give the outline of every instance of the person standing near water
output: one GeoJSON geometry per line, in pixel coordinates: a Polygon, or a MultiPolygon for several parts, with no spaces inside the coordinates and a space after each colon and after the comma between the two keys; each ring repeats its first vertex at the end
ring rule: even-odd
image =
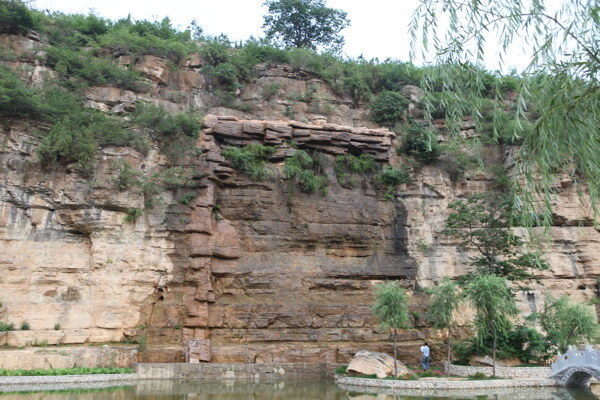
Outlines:
{"type": "Polygon", "coordinates": [[[422,354],[422,366],[423,370],[427,370],[429,369],[429,365],[430,349],[426,341],[420,348],[420,350],[422,354]]]}

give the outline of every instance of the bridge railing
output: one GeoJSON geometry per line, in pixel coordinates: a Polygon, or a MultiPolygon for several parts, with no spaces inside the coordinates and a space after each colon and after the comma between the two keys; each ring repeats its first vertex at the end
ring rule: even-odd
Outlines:
{"type": "Polygon", "coordinates": [[[559,355],[558,359],[551,365],[552,373],[558,372],[568,367],[577,366],[587,366],[600,368],[600,351],[594,350],[588,345],[585,350],[577,350],[570,348],[565,354],[559,355]]]}

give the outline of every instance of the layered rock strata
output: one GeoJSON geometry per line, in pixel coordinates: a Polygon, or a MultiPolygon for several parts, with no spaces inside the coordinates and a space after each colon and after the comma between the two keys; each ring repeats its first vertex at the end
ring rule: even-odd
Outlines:
{"type": "MultiPolygon", "coordinates": [[[[379,129],[357,128],[332,124],[313,125],[295,121],[283,122],[247,120],[240,120],[235,117],[217,117],[209,114],[205,120],[205,125],[210,129],[206,132],[211,134],[221,142],[228,145],[246,145],[252,143],[257,143],[274,146],[279,146],[289,142],[294,142],[303,148],[333,155],[358,154],[366,153],[373,154],[378,161],[389,162],[392,142],[396,137],[395,133],[387,129],[379,129]]],[[[280,154],[284,158],[286,154],[280,154]]]]}
{"type": "MultiPolygon", "coordinates": [[[[489,145],[483,148],[485,168],[469,171],[463,179],[455,181],[441,162],[413,170],[414,183],[400,187],[391,202],[383,199],[365,179],[357,178],[355,188],[338,185],[332,166],[326,168],[329,185],[327,196],[305,194],[281,176],[262,183],[234,170],[221,154],[222,146],[258,143],[278,147],[269,165],[277,172],[296,147],[332,156],[368,152],[383,165],[399,165],[406,162],[393,150],[401,144],[393,132],[375,127],[367,120],[368,110],[333,92],[323,81],[289,66],[264,65],[257,69],[257,79],[241,91],[238,99],[251,106],[249,112],[210,106],[215,97],[209,77],[200,73],[204,60],[193,54],[173,69],[166,60],[151,56],[136,59],[120,55],[114,62],[143,72],[150,90],[140,94],[111,87],[92,87],[87,92],[87,106],[116,114],[126,113],[141,99],[175,111],[202,109],[209,111],[194,153],[177,165],[195,172],[188,186],[161,191],[159,204],[146,208],[143,190],[136,187],[121,191],[117,186],[118,165],[129,164],[135,172],[148,179],[172,166],[154,142],[146,155],[127,147],[106,147],[97,152],[93,177],[79,176],[74,165],[43,172],[36,163],[36,148],[50,127],[39,122],[14,120],[1,125],[0,144],[0,321],[20,326],[26,321],[32,330],[0,333],[0,344],[11,347],[141,341],[148,344],[139,361],[184,361],[184,348],[188,343],[193,360],[220,362],[348,362],[358,349],[391,352],[389,333],[379,328],[370,310],[374,285],[387,279],[399,279],[411,294],[411,321],[414,327],[400,333],[400,360],[417,362],[419,342],[424,338],[443,338],[443,333],[429,330],[423,316],[427,306],[427,295],[420,290],[445,276],[456,277],[465,272],[473,250],[459,248],[453,239],[441,234],[450,202],[490,189],[496,165],[511,171],[515,148],[489,145]],[[263,91],[268,84],[278,88],[275,96],[266,99],[263,91]],[[144,212],[131,223],[126,219],[131,209],[144,212]],[[286,119],[289,110],[300,122],[286,119]],[[315,96],[304,100],[308,91],[315,96]]],[[[577,195],[580,190],[568,175],[557,181],[553,223],[543,252],[552,269],[538,273],[542,282],[519,294],[524,314],[539,310],[546,294],[566,294],[581,302],[598,298],[600,236],[589,206],[577,195]]],[[[40,86],[55,73],[38,62],[44,53],[39,38],[0,35],[0,45],[14,49],[20,60],[11,64],[31,86],[40,86]]],[[[405,86],[402,92],[410,100],[409,113],[419,119],[419,88],[405,86]]],[[[473,125],[465,123],[464,137],[474,135],[473,125]]],[[[466,308],[460,317],[465,324],[471,316],[466,308]]]]}

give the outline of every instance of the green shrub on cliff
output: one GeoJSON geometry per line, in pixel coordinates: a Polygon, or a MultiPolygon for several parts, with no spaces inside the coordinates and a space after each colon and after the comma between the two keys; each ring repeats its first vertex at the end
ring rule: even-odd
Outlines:
{"type": "Polygon", "coordinates": [[[475,168],[480,164],[479,157],[475,154],[477,149],[473,149],[470,143],[458,143],[453,141],[451,142],[447,142],[440,145],[440,151],[441,167],[448,173],[451,180],[456,181],[462,179],[467,171],[473,170],[475,168]]]}
{"type": "Polygon", "coordinates": [[[83,47],[94,48],[97,46],[97,38],[108,32],[112,25],[112,21],[98,16],[93,13],[87,15],[81,14],[67,14],[60,12],[54,12],[45,14],[39,13],[43,23],[40,29],[46,34],[51,45],[77,51],[83,47]]]}
{"type": "Polygon", "coordinates": [[[177,136],[184,136],[196,138],[202,125],[200,115],[195,113],[184,113],[170,114],[164,108],[141,102],[136,103],[136,109],[133,114],[133,122],[151,130],[155,139],[167,139],[171,140],[177,136]]]}
{"type": "Polygon", "coordinates": [[[60,164],[76,163],[79,170],[85,173],[91,172],[95,152],[99,146],[118,145],[118,146],[129,145],[140,151],[145,151],[147,147],[146,139],[130,129],[126,129],[123,121],[98,111],[83,108],[64,92],[52,92],[56,95],[57,100],[46,105],[45,112],[49,113],[53,110],[57,110],[56,114],[49,114],[48,118],[53,124],[48,133],[42,140],[37,152],[38,158],[43,165],[48,167],[60,164]],[[74,102],[73,108],[68,111],[60,106],[61,99],[67,103],[74,102]]]}
{"type": "Polygon", "coordinates": [[[336,157],[336,168],[343,169],[353,172],[364,174],[370,173],[375,171],[379,169],[379,165],[376,160],[374,156],[370,154],[365,153],[357,156],[350,154],[336,157]]]}
{"type": "Polygon", "coordinates": [[[123,191],[136,186],[141,186],[141,172],[133,169],[129,163],[125,162],[117,162],[113,165],[113,169],[117,172],[116,186],[118,190],[123,191]]]}
{"type": "Polygon", "coordinates": [[[322,168],[321,164],[317,158],[308,154],[305,150],[296,150],[292,156],[286,159],[283,171],[285,177],[298,184],[301,188],[301,190],[307,193],[315,193],[317,192],[324,196],[327,192],[327,178],[322,175],[322,168]]]}
{"type": "Polygon", "coordinates": [[[149,33],[142,35],[136,31],[134,24],[134,28],[122,27],[118,27],[113,29],[99,38],[98,42],[101,47],[109,49],[116,53],[139,56],[149,55],[153,55],[170,59],[176,61],[193,52],[199,51],[196,43],[183,39],[179,39],[175,36],[170,38],[164,38],[149,33]]]}
{"type": "Polygon", "coordinates": [[[47,53],[46,64],[54,69],[60,74],[63,79],[77,78],[81,79],[90,85],[97,86],[113,85],[125,89],[135,91],[140,91],[145,90],[146,86],[141,79],[141,75],[136,71],[121,68],[102,58],[94,57],[83,50],[74,51],[67,48],[52,46],[47,49],[47,53]]]}
{"type": "Polygon", "coordinates": [[[355,179],[357,175],[364,178],[369,176],[376,171],[381,169],[380,165],[378,164],[373,155],[364,153],[358,156],[350,154],[342,156],[337,156],[335,160],[335,170],[338,183],[343,187],[355,187],[357,183],[355,179]]]}
{"type": "Polygon", "coordinates": [[[23,117],[27,118],[38,117],[39,107],[39,100],[33,90],[27,87],[21,79],[7,67],[0,65],[0,116],[7,118],[16,118],[23,117]]]}
{"type": "Polygon", "coordinates": [[[377,184],[385,190],[384,197],[390,201],[393,197],[393,193],[400,185],[412,182],[412,178],[407,170],[402,168],[385,167],[383,171],[375,176],[374,179],[377,184]]]}
{"type": "Polygon", "coordinates": [[[266,160],[277,150],[273,147],[256,144],[250,144],[241,148],[230,146],[224,148],[221,153],[231,164],[233,168],[238,170],[247,174],[252,178],[258,180],[263,180],[272,176],[273,174],[266,166],[266,160]]]}
{"type": "Polygon", "coordinates": [[[403,96],[400,93],[391,91],[384,91],[371,103],[371,119],[379,124],[390,125],[401,120],[405,116],[409,101],[403,96]]]}
{"type": "Polygon", "coordinates": [[[398,150],[398,154],[402,153],[410,155],[425,164],[431,163],[439,158],[441,153],[441,149],[437,142],[436,133],[430,130],[426,130],[423,125],[415,123],[408,127],[406,133],[403,137],[403,145],[398,150]]]}
{"type": "Polygon", "coordinates": [[[14,324],[12,323],[7,323],[0,321],[0,332],[12,331],[16,330],[14,324]]]}
{"type": "Polygon", "coordinates": [[[189,30],[181,31],[174,27],[168,17],[159,21],[137,20],[129,17],[115,21],[108,20],[91,13],[87,15],[77,14],[66,14],[57,12],[47,14],[37,13],[42,21],[40,28],[48,37],[51,45],[76,51],[85,46],[95,51],[98,56],[101,48],[109,50],[113,55],[131,55],[136,56],[153,55],[170,59],[176,61],[190,53],[198,51],[197,43],[191,39],[191,34],[189,30]]]}
{"type": "Polygon", "coordinates": [[[147,146],[145,139],[131,130],[125,129],[122,121],[97,111],[84,108],[82,104],[83,98],[78,96],[59,86],[48,85],[41,89],[29,88],[16,74],[6,67],[0,65],[0,116],[7,118],[29,118],[43,120],[52,123],[51,127],[47,135],[43,138],[38,150],[38,159],[46,166],[69,163],[76,163],[80,170],[89,172],[92,166],[93,156],[98,146],[115,145],[131,145],[142,152],[147,146]]]}
{"type": "Polygon", "coordinates": [[[30,10],[21,0],[0,0],[0,33],[17,34],[27,32],[28,30],[37,29],[39,25],[38,19],[35,13],[30,10]]]}
{"type": "Polygon", "coordinates": [[[68,116],[61,120],[54,123],[49,132],[43,139],[38,149],[38,157],[43,165],[48,166],[59,164],[76,163],[81,172],[91,172],[94,154],[99,144],[104,141],[105,136],[114,135],[115,131],[124,130],[121,123],[108,117],[102,113],[91,110],[85,110],[79,113],[68,116]]]}
{"type": "Polygon", "coordinates": [[[143,214],[143,210],[139,208],[128,208],[126,215],[123,220],[124,223],[133,223],[143,214]]]}

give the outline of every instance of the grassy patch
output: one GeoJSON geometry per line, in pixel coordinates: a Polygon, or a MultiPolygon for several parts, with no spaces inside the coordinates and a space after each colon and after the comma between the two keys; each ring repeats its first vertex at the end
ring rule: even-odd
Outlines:
{"type": "Polygon", "coordinates": [[[14,331],[16,329],[13,323],[7,323],[0,321],[0,332],[14,331]]]}
{"type": "Polygon", "coordinates": [[[335,369],[335,373],[338,374],[346,374],[347,367],[349,367],[346,364],[335,369]]]}
{"type": "Polygon", "coordinates": [[[46,370],[40,369],[26,370],[22,369],[10,370],[4,369],[0,369],[0,376],[48,376],[71,375],[103,374],[117,374],[132,373],[134,372],[132,368],[104,367],[91,368],[85,367],[71,367],[73,368],[53,369],[46,370]]]}
{"type": "Polygon", "coordinates": [[[468,380],[492,380],[503,379],[505,378],[487,376],[482,372],[478,372],[474,374],[467,377],[468,380]]]}

